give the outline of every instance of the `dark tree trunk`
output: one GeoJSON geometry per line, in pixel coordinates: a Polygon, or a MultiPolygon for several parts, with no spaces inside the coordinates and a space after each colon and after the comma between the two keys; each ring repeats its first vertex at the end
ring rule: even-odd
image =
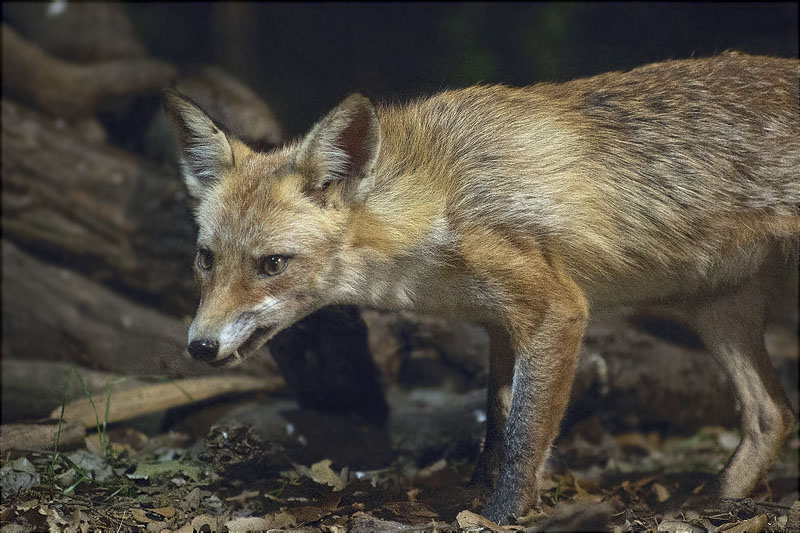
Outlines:
{"type": "Polygon", "coordinates": [[[368,346],[366,326],[355,307],[343,306],[323,309],[311,315],[275,337],[269,344],[271,352],[287,382],[296,395],[301,406],[325,411],[353,411],[359,413],[368,421],[378,423],[384,421],[388,411],[377,371],[368,346]]]}

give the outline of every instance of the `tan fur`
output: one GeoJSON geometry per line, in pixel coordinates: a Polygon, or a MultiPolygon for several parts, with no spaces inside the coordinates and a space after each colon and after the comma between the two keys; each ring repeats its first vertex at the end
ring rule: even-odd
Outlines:
{"type": "Polygon", "coordinates": [[[769,265],[782,262],[800,233],[800,178],[799,61],[728,53],[713,58],[672,61],[565,83],[526,87],[484,86],[445,92],[407,104],[374,108],[363,96],[351,96],[315,126],[303,140],[270,153],[255,153],[230,136],[213,135],[215,125],[177,93],[165,93],[165,105],[183,142],[189,188],[198,198],[199,246],[214,251],[214,269],[197,273],[203,297],[189,340],[226,334],[216,361],[226,364],[258,327],[269,327],[270,335],[324,304],[349,303],[396,309],[414,309],[485,323],[493,338],[487,443],[475,477],[490,482],[499,463],[496,490],[483,513],[496,521],[519,515],[536,502],[537,479],[567,403],[580,340],[589,310],[620,305],[660,305],[677,308],[711,346],[710,351],[730,376],[743,407],[744,440],[720,478],[719,495],[744,496],[754,486],[783,442],[794,418],[763,349],[763,305],[744,306],[744,295],[762,302],[771,279],[769,265]],[[272,278],[257,275],[258,260],[272,253],[290,257],[286,272],[272,278]],[[229,154],[231,159],[209,159],[208,154],[229,154]],[[749,335],[740,334],[738,321],[748,326],[749,335]]]}

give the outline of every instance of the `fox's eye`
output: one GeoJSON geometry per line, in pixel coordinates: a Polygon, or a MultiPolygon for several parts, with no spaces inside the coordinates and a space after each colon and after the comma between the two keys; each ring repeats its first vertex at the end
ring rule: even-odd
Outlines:
{"type": "Polygon", "coordinates": [[[261,272],[269,276],[273,276],[282,273],[285,269],[288,263],[288,257],[281,255],[270,255],[262,258],[260,268],[261,272]]]}
{"type": "Polygon", "coordinates": [[[198,250],[197,260],[197,264],[200,269],[205,270],[210,270],[213,265],[213,255],[211,251],[204,248],[198,250]]]}

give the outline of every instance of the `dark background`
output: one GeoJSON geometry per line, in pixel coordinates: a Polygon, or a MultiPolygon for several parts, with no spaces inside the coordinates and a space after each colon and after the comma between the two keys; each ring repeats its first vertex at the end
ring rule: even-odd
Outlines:
{"type": "Polygon", "coordinates": [[[329,108],[351,92],[359,91],[377,100],[402,99],[448,88],[480,83],[530,84],[540,81],[561,81],[665,59],[712,55],[729,49],[791,57],[798,55],[798,3],[480,3],[269,3],[162,3],[127,5],[138,31],[150,48],[151,55],[182,65],[218,63],[256,90],[271,106],[292,137],[302,133],[329,108]]]}

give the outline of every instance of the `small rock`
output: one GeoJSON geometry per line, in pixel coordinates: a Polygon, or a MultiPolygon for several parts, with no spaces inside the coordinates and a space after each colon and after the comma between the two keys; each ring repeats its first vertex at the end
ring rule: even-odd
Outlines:
{"type": "Polygon", "coordinates": [[[0,469],[0,488],[4,499],[10,496],[39,485],[40,483],[40,477],[33,465],[29,460],[23,457],[8,463],[0,469]]]}

